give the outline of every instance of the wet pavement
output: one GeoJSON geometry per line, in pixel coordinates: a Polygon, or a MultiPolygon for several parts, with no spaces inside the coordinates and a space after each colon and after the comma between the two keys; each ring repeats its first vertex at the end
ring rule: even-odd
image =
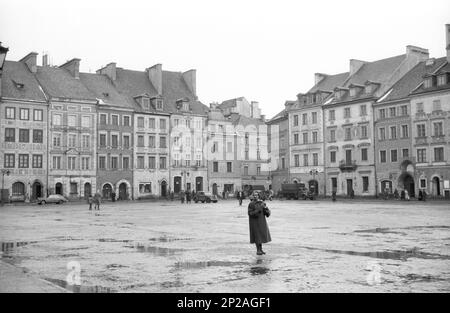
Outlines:
{"type": "MultiPolygon", "coordinates": [[[[136,202],[104,204],[101,211],[88,211],[86,206],[68,204],[60,205],[4,207],[0,209],[0,231],[1,261],[11,264],[43,280],[72,292],[340,292],[450,292],[450,203],[438,202],[417,203],[372,201],[341,201],[334,203],[327,201],[268,201],[272,214],[268,221],[273,241],[263,247],[267,255],[257,257],[254,246],[248,243],[248,220],[245,206],[239,207],[237,201],[230,200],[212,204],[181,204],[177,202],[142,203],[136,202]],[[78,262],[81,269],[81,286],[66,283],[68,262],[78,262]]],[[[5,283],[0,276],[0,286],[5,283]]]]}

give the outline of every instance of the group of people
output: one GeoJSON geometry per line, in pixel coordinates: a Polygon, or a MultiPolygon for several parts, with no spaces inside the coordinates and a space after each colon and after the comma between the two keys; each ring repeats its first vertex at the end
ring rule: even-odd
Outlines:
{"type": "Polygon", "coordinates": [[[192,199],[193,199],[195,195],[195,191],[194,190],[190,191],[188,190],[186,191],[181,191],[180,193],[180,197],[181,203],[187,202],[185,203],[190,204],[192,199]]]}
{"type": "Polygon", "coordinates": [[[94,210],[100,210],[101,196],[100,192],[96,192],[94,196],[89,196],[88,201],[89,206],[89,210],[93,210],[92,209],[94,206],[94,210]]]}
{"type": "MultiPolygon", "coordinates": [[[[399,192],[396,188],[393,193],[393,198],[397,200],[404,200],[408,201],[412,198],[411,197],[409,193],[407,189],[403,189],[399,192]]],[[[426,201],[427,194],[425,190],[419,190],[418,197],[417,199],[420,201],[426,201]]],[[[386,188],[383,193],[383,196],[385,200],[389,199],[390,193],[390,189],[386,188]]]]}

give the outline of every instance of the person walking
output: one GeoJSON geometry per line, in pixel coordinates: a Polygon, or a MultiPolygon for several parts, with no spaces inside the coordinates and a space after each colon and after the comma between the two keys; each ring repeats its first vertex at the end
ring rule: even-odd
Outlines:
{"type": "Polygon", "coordinates": [[[191,203],[191,194],[189,190],[187,191],[186,192],[186,203],[189,204],[191,203]]]}
{"type": "Polygon", "coordinates": [[[256,193],[248,207],[249,223],[250,243],[255,244],[257,251],[257,255],[262,255],[266,253],[262,249],[262,244],[267,243],[271,241],[271,237],[269,229],[267,224],[266,217],[269,217],[271,213],[269,209],[265,203],[261,201],[260,197],[258,193],[256,193]]]}
{"type": "Polygon", "coordinates": [[[184,204],[185,200],[185,193],[182,189],[182,191],[180,191],[180,195],[181,203],[184,204]]]}
{"type": "Polygon", "coordinates": [[[243,193],[242,191],[238,191],[237,196],[239,202],[239,206],[242,206],[243,198],[243,193]]]}
{"type": "Polygon", "coordinates": [[[405,200],[409,201],[410,199],[409,193],[406,189],[405,191],[405,200]]]}
{"type": "Polygon", "coordinates": [[[100,210],[101,195],[99,191],[97,191],[97,192],[94,196],[94,210],[100,210]]]}

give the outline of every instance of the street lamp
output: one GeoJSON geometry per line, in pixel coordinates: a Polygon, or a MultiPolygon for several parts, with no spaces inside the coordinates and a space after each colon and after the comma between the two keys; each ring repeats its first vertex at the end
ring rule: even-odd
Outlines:
{"type": "Polygon", "coordinates": [[[4,199],[3,195],[4,185],[4,175],[9,176],[10,172],[11,171],[3,169],[1,170],[2,176],[2,187],[0,196],[1,200],[1,205],[2,207],[4,203],[3,199],[4,199]]]}

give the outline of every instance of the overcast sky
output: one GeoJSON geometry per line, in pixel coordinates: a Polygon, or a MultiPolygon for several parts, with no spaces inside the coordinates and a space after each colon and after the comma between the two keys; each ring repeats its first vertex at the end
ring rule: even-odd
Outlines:
{"type": "Polygon", "coordinates": [[[54,65],[58,65],[74,57],[81,58],[81,71],[92,72],[110,62],[116,62],[119,67],[141,70],[161,62],[164,69],[175,71],[197,69],[197,93],[204,104],[244,96],[249,100],[259,101],[264,115],[271,117],[282,110],[285,100],[294,100],[297,93],[307,91],[314,83],[314,73],[319,72],[332,74],[347,71],[350,58],[371,61],[405,53],[408,44],[428,48],[432,57],[445,56],[445,39],[444,24],[450,23],[450,0],[386,0],[358,1],[354,0],[272,1],[228,0],[224,1],[204,0],[125,1],[99,0],[53,1],[0,0],[0,41],[10,49],[7,59],[18,60],[31,51],[40,53],[39,62],[43,50],[48,52],[54,65]]]}

